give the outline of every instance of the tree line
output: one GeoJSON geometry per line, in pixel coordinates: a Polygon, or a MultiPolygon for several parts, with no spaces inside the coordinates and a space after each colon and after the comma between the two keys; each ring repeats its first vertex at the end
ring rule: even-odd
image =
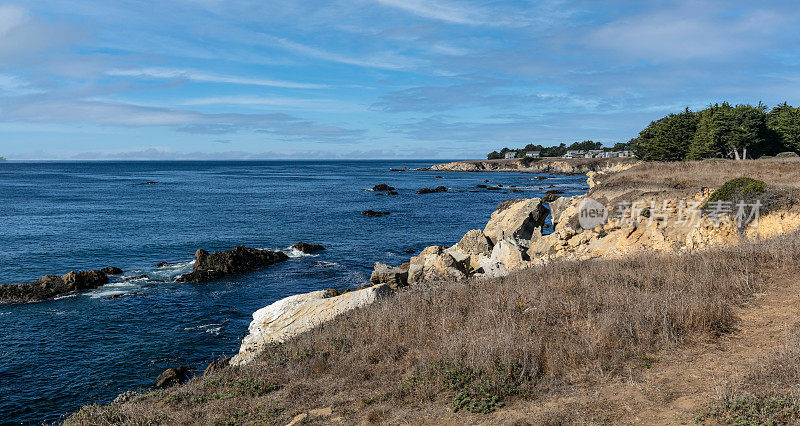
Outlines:
{"type": "Polygon", "coordinates": [[[741,159],[775,155],[787,151],[796,152],[800,151],[800,109],[784,103],[770,109],[762,103],[754,106],[748,104],[734,105],[725,102],[721,104],[713,104],[702,110],[696,112],[686,108],[683,112],[672,114],[650,123],[631,143],[633,152],[641,159],[649,161],[666,161],[699,160],[709,158],[720,158],[741,159]]]}
{"type": "Polygon", "coordinates": [[[601,142],[585,141],[548,147],[531,144],[519,150],[505,148],[488,154],[487,159],[503,159],[506,153],[512,151],[522,152],[539,151],[542,157],[561,157],[569,150],[584,150],[601,149],[617,151],[630,150],[639,158],[649,161],[670,161],[699,160],[709,158],[720,158],[741,159],[775,155],[784,152],[800,152],[800,107],[794,107],[785,102],[770,109],[761,103],[755,106],[747,104],[732,105],[727,102],[712,104],[699,112],[687,108],[682,112],[670,114],[652,122],[633,139],[626,143],[618,143],[611,148],[604,148],[601,142]]]}
{"type": "Polygon", "coordinates": [[[610,148],[605,148],[601,142],[596,142],[589,140],[576,142],[569,145],[562,143],[556,146],[545,147],[541,145],[529,144],[521,149],[514,149],[504,148],[499,151],[494,151],[487,155],[488,160],[505,158],[506,152],[514,152],[523,154],[529,151],[540,151],[540,157],[559,157],[564,155],[568,150],[581,150],[585,151],[592,150],[621,151],[630,149],[630,143],[618,143],[610,148]]]}

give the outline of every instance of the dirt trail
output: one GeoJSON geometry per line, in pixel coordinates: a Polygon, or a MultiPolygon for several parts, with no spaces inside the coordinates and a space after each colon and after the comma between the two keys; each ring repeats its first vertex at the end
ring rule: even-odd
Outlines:
{"type": "Polygon", "coordinates": [[[742,375],[748,366],[776,346],[800,319],[800,281],[784,278],[764,293],[758,294],[747,305],[740,308],[737,330],[711,343],[699,344],[664,355],[647,369],[643,367],[628,378],[604,383],[584,392],[569,392],[569,396],[553,398],[547,401],[532,402],[521,401],[495,413],[489,423],[525,423],[537,419],[556,419],[593,423],[664,425],[669,424],[691,424],[700,409],[710,403],[717,395],[717,389],[725,383],[742,375]],[[578,410],[580,414],[568,414],[572,410],[578,410]]]}

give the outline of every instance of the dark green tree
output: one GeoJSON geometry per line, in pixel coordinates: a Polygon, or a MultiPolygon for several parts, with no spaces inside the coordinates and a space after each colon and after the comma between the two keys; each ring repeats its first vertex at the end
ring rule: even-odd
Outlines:
{"type": "Polygon", "coordinates": [[[786,149],[791,151],[800,152],[800,107],[792,107],[785,102],[773,108],[767,115],[767,124],[770,129],[775,132],[780,139],[781,145],[786,149]]]}
{"type": "Polygon", "coordinates": [[[677,161],[684,160],[688,154],[697,129],[698,115],[687,108],[682,113],[669,115],[661,119],[651,122],[649,126],[640,132],[639,137],[629,142],[638,158],[648,161],[677,161]]]}

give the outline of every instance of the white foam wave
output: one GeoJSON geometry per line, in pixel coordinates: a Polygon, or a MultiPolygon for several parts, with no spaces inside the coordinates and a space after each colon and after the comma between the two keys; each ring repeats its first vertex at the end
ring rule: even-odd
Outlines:
{"type": "Polygon", "coordinates": [[[313,266],[318,267],[325,267],[330,268],[342,266],[339,263],[330,261],[317,261],[315,262],[314,262],[313,266]]]}
{"type": "Polygon", "coordinates": [[[123,294],[127,294],[126,293],[125,291],[117,290],[106,290],[104,291],[94,291],[90,293],[88,293],[88,296],[93,299],[105,298],[106,297],[123,294]]]}
{"type": "Polygon", "coordinates": [[[319,255],[305,253],[295,248],[290,248],[283,250],[281,250],[291,258],[313,257],[317,257],[319,255]]]}
{"type": "Polygon", "coordinates": [[[208,333],[211,330],[217,330],[215,331],[218,335],[218,332],[231,320],[227,319],[220,323],[216,323],[204,324],[196,326],[184,327],[184,330],[188,331],[195,330],[203,330],[204,333],[208,333]]]}

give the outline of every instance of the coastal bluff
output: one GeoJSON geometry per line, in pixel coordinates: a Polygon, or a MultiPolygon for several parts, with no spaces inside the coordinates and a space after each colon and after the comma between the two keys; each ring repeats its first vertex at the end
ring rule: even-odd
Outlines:
{"type": "Polygon", "coordinates": [[[640,162],[634,158],[583,159],[543,158],[538,159],[530,158],[521,158],[517,159],[478,160],[464,161],[459,161],[435,165],[423,170],[438,171],[483,172],[493,171],[504,172],[543,173],[564,174],[586,174],[590,172],[616,172],[624,170],[640,162]]]}
{"type": "MultiPolygon", "coordinates": [[[[315,292],[288,297],[256,312],[236,361],[239,366],[253,361],[265,344],[277,343],[332,319],[339,314],[374,302],[390,294],[395,289],[401,291],[416,284],[497,278],[555,261],[579,261],[604,258],[615,258],[647,252],[680,253],[733,245],[742,240],[756,240],[785,234],[800,228],[800,204],[779,184],[763,195],[773,200],[768,208],[763,210],[760,219],[738,227],[734,221],[735,211],[714,217],[706,210],[698,209],[696,223],[681,222],[681,205],[704,206],[731,174],[731,170],[721,170],[712,162],[691,166],[702,173],[689,182],[679,164],[668,166],[626,161],[584,163],[579,168],[592,168],[586,172],[589,189],[587,194],[571,197],[511,199],[500,204],[483,229],[470,230],[453,246],[429,246],[399,266],[376,263],[371,279],[372,287],[329,298],[324,297],[324,292],[315,292]],[[589,228],[582,227],[579,216],[585,202],[600,203],[610,209],[616,205],[640,205],[639,211],[630,210],[589,228]],[[545,225],[549,215],[552,224],[545,225]],[[713,188],[705,185],[717,182],[713,188]]],[[[752,172],[764,165],[747,164],[752,172]]],[[[735,173],[748,173],[747,166],[735,173]]]]}

